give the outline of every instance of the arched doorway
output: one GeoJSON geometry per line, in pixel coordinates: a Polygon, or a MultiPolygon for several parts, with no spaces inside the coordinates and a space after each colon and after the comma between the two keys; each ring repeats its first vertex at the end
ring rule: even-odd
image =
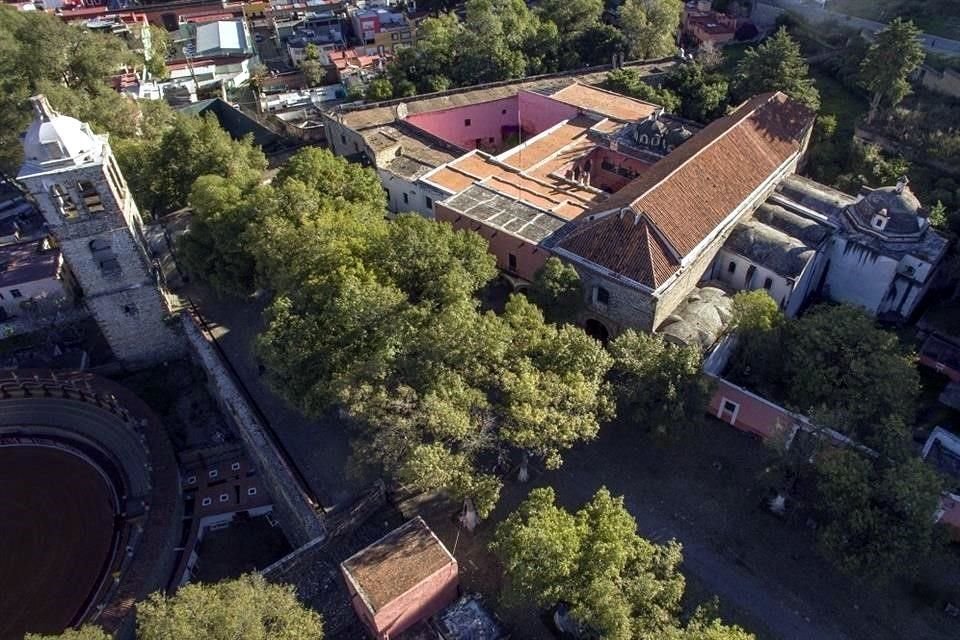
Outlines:
{"type": "Polygon", "coordinates": [[[609,331],[600,321],[591,318],[586,321],[584,327],[586,333],[600,342],[605,346],[609,340],[609,331]]]}

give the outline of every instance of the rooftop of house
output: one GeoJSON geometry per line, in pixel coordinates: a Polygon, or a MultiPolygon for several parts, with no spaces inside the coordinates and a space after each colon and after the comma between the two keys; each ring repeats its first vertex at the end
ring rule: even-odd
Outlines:
{"type": "Polygon", "coordinates": [[[441,203],[447,208],[493,228],[499,229],[525,239],[532,243],[539,243],[559,231],[567,221],[563,218],[486,186],[474,184],[441,203]]]}
{"type": "Polygon", "coordinates": [[[420,516],[399,527],[344,561],[341,565],[346,575],[372,611],[378,611],[395,599],[445,567],[457,562],[420,516]]]}
{"type": "Polygon", "coordinates": [[[636,179],[585,214],[558,241],[558,248],[654,290],[663,284],[679,269],[682,259],[690,254],[782,167],[799,153],[814,114],[780,92],[758,96],[746,102],[732,114],[714,121],[636,179]]]}
{"type": "Polygon", "coordinates": [[[251,50],[243,20],[221,20],[219,21],[200,24],[196,27],[196,36],[195,55],[199,56],[208,55],[214,55],[218,52],[232,52],[245,53],[251,50]]]}
{"type": "Polygon", "coordinates": [[[43,241],[30,241],[0,246],[0,287],[11,287],[37,281],[56,277],[61,265],[60,253],[59,249],[49,249],[43,250],[43,241]]]}
{"type": "Polygon", "coordinates": [[[941,427],[936,427],[929,436],[923,447],[922,456],[925,461],[950,478],[951,488],[955,490],[960,486],[960,436],[953,433],[941,427]]]}

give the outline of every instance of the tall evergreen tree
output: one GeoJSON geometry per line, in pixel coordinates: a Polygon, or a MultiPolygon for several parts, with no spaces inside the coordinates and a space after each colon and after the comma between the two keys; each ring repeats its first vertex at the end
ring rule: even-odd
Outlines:
{"type": "Polygon", "coordinates": [[[749,48],[737,67],[734,78],[734,94],[738,100],[745,100],[757,94],[773,91],[782,91],[794,100],[814,110],[818,110],[820,105],[819,93],[809,73],[809,68],[801,53],[799,45],[789,34],[785,27],[781,27],[775,34],[756,47],[749,48]]]}
{"type": "Polygon", "coordinates": [[[868,122],[872,122],[882,104],[893,106],[900,102],[910,91],[909,77],[923,62],[925,54],[919,38],[921,31],[910,21],[896,18],[877,34],[860,66],[860,84],[872,93],[868,122]]]}

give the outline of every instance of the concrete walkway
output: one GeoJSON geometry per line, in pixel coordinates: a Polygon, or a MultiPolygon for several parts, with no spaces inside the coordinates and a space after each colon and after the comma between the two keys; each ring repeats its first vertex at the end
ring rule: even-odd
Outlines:
{"type": "MultiPolygon", "coordinates": [[[[830,22],[871,33],[875,33],[886,27],[886,23],[876,21],[848,15],[821,8],[818,4],[803,0],[770,0],[766,3],[758,3],[759,16],[768,17],[775,14],[778,9],[791,11],[810,21],[819,23],[830,22]]],[[[949,39],[923,33],[921,37],[924,46],[928,52],[941,55],[960,56],[960,41],[949,39]]]]}

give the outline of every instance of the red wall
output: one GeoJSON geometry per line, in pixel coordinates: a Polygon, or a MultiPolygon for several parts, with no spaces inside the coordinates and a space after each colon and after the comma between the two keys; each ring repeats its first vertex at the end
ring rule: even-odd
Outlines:
{"type": "Polygon", "coordinates": [[[469,217],[450,210],[441,203],[436,203],[434,209],[435,220],[449,223],[457,230],[468,229],[476,232],[488,240],[488,251],[496,257],[498,268],[511,274],[530,281],[551,255],[548,251],[529,242],[500,230],[495,229],[469,217]],[[517,266],[515,270],[509,270],[509,257],[511,253],[516,256],[517,266]]]}
{"type": "Polygon", "coordinates": [[[524,132],[525,139],[546,130],[562,121],[574,118],[579,114],[579,109],[572,105],[558,101],[538,93],[526,91],[520,91],[516,96],[517,103],[518,117],[524,132]]]}
{"type": "Polygon", "coordinates": [[[797,422],[795,417],[783,408],[761,398],[721,378],[715,378],[716,389],[709,405],[709,413],[739,429],[753,433],[765,438],[775,435],[781,429],[791,429],[797,422]],[[738,406],[735,418],[727,412],[720,413],[725,401],[735,402],[738,406]]]}
{"type": "Polygon", "coordinates": [[[350,579],[345,579],[353,607],[359,617],[378,640],[384,640],[395,637],[413,625],[438,613],[457,599],[459,586],[457,562],[453,561],[430,576],[408,591],[388,603],[377,612],[371,612],[362,598],[356,591],[350,579]]]}

